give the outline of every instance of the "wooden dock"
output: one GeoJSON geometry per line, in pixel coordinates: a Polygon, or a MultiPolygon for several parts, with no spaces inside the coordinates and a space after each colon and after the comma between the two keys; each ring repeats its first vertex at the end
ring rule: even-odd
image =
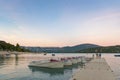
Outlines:
{"type": "Polygon", "coordinates": [[[88,63],[86,64],[84,68],[80,69],[73,75],[72,79],[69,80],[115,80],[115,77],[113,72],[110,67],[105,60],[106,59],[100,58],[98,59],[94,59],[88,63]]]}

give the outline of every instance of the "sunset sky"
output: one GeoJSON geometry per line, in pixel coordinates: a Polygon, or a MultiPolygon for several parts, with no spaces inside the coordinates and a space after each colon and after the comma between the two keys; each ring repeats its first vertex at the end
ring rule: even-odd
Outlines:
{"type": "Polygon", "coordinates": [[[14,44],[18,43],[23,46],[44,46],[42,47],[49,46],[60,46],[58,47],[65,46],[71,46],[84,43],[91,43],[105,46],[114,45],[120,45],[120,0],[0,0],[0,40],[3,40],[10,43],[14,44]]]}

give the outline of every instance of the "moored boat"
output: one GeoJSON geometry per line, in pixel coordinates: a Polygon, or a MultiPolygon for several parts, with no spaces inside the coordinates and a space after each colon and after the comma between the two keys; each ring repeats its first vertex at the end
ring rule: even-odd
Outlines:
{"type": "Polygon", "coordinates": [[[51,59],[50,61],[42,61],[44,62],[38,61],[33,61],[28,65],[31,66],[37,67],[48,68],[63,68],[64,67],[64,63],[61,61],[51,59]]]}
{"type": "Polygon", "coordinates": [[[61,61],[63,61],[65,67],[66,66],[72,65],[72,63],[70,59],[65,58],[61,58],[61,61]]]}
{"type": "Polygon", "coordinates": [[[87,62],[85,57],[84,56],[81,58],[81,62],[86,63],[87,62]]]}
{"type": "Polygon", "coordinates": [[[72,63],[73,64],[77,64],[78,62],[76,57],[72,57],[71,61],[72,63]]]}
{"type": "Polygon", "coordinates": [[[33,61],[29,63],[29,66],[36,66],[37,65],[47,63],[51,61],[47,60],[41,60],[39,61],[33,61]]]}
{"type": "Polygon", "coordinates": [[[72,64],[71,60],[65,60],[64,65],[67,66],[72,65],[72,64]]]}
{"type": "Polygon", "coordinates": [[[113,55],[116,57],[120,57],[120,55],[113,55]]]}
{"type": "Polygon", "coordinates": [[[79,62],[83,62],[82,61],[81,57],[77,57],[77,61],[79,62]]]}

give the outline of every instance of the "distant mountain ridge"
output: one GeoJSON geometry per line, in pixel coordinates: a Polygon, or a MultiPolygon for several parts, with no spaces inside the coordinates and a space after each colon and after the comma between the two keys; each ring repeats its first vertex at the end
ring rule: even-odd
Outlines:
{"type": "Polygon", "coordinates": [[[108,46],[101,46],[94,44],[88,44],[90,43],[85,44],[81,44],[73,46],[58,47],[29,47],[21,46],[17,43],[16,45],[11,44],[4,41],[1,41],[0,39],[0,51],[13,51],[26,52],[30,52],[28,51],[33,52],[38,52],[53,53],[97,53],[95,52],[104,53],[120,53],[120,45],[108,46]]]}
{"type": "Polygon", "coordinates": [[[78,51],[80,53],[97,53],[95,52],[104,53],[120,53],[120,45],[117,45],[113,46],[108,46],[104,47],[106,46],[102,47],[98,47],[85,49],[78,51]]]}
{"type": "Polygon", "coordinates": [[[58,47],[24,47],[27,49],[33,52],[41,52],[54,53],[72,53],[77,52],[81,50],[90,48],[101,47],[101,46],[94,44],[90,44],[86,43],[88,44],[83,44],[72,46],[58,47]]]}

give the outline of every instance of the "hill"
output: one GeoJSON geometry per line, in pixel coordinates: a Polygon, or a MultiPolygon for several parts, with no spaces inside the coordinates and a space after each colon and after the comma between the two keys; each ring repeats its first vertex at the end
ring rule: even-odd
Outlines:
{"type": "Polygon", "coordinates": [[[97,52],[104,53],[120,53],[120,45],[115,45],[117,46],[113,46],[101,47],[92,48],[84,49],[77,52],[84,53],[93,53],[97,52]]]}
{"type": "Polygon", "coordinates": [[[19,46],[21,45],[17,44],[16,45],[16,46],[12,44],[8,43],[4,41],[0,41],[0,51],[17,51],[21,52],[30,51],[19,46]]]}
{"type": "Polygon", "coordinates": [[[54,53],[72,53],[77,52],[81,50],[90,48],[101,47],[99,45],[91,44],[82,44],[73,46],[57,47],[26,47],[24,48],[28,49],[33,52],[41,52],[54,53]]]}

